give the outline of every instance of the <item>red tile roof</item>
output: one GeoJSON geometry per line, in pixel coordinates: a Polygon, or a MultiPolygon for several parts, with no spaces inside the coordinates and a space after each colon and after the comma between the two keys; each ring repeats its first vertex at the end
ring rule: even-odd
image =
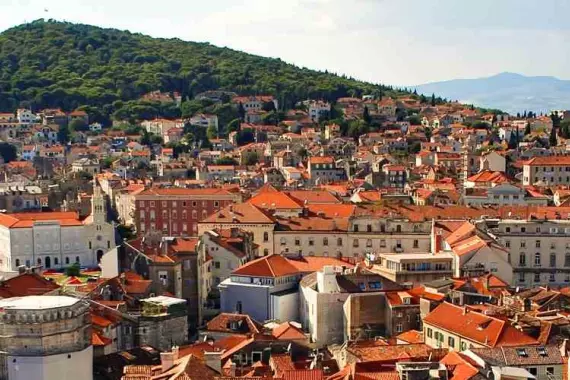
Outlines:
{"type": "Polygon", "coordinates": [[[570,156],[548,156],[544,157],[537,157],[533,158],[526,162],[526,165],[533,166],[570,166],[570,156]]]}
{"type": "Polygon", "coordinates": [[[249,315],[228,313],[222,313],[207,322],[207,330],[214,332],[222,332],[242,334],[258,334],[263,330],[263,326],[249,317],[249,315]]]}
{"type": "Polygon", "coordinates": [[[509,322],[473,311],[466,308],[454,305],[444,302],[438,306],[424,318],[424,324],[428,324],[455,334],[482,345],[489,347],[494,347],[524,345],[531,345],[539,343],[535,339],[526,335],[509,324],[509,322]]]}
{"type": "Polygon", "coordinates": [[[211,215],[199,223],[231,224],[237,224],[241,223],[252,224],[273,224],[274,220],[267,214],[253,204],[247,202],[245,203],[235,204],[227,207],[211,215]]]}
{"type": "Polygon", "coordinates": [[[34,273],[25,273],[1,282],[0,285],[0,298],[18,297],[32,295],[41,295],[55,290],[59,288],[59,285],[40,276],[34,273]]]}
{"type": "Polygon", "coordinates": [[[287,260],[287,259],[280,255],[273,254],[268,256],[262,257],[245,264],[232,272],[233,275],[248,276],[271,277],[277,277],[297,274],[299,273],[298,269],[287,260]]]}
{"type": "Polygon", "coordinates": [[[468,357],[460,353],[454,351],[447,354],[444,358],[439,361],[447,367],[451,374],[448,380],[467,380],[473,377],[479,373],[478,369],[476,367],[474,362],[468,357]]]}
{"type": "Polygon", "coordinates": [[[354,264],[348,262],[343,260],[331,257],[303,256],[302,257],[290,258],[285,259],[296,268],[299,272],[306,273],[310,273],[319,271],[325,266],[337,266],[342,267],[353,268],[354,264]]]}
{"type": "Polygon", "coordinates": [[[415,330],[408,330],[396,336],[397,341],[398,340],[403,341],[409,344],[417,344],[424,343],[424,341],[423,332],[415,330]]]}
{"type": "Polygon", "coordinates": [[[276,327],[272,330],[272,334],[276,339],[281,340],[305,340],[306,337],[302,330],[296,327],[289,322],[285,322],[280,325],[276,327]]]}
{"type": "Polygon", "coordinates": [[[0,214],[0,225],[10,228],[23,228],[32,227],[36,221],[48,221],[59,222],[61,226],[79,226],[83,224],[79,219],[78,214],[74,212],[32,212],[28,213],[24,213],[0,214]]]}

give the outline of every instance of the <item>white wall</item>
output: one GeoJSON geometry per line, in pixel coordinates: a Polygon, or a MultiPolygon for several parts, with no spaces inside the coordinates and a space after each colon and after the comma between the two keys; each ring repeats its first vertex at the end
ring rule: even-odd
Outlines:
{"type": "Polygon", "coordinates": [[[92,345],[82,351],[68,354],[62,354],[39,357],[23,357],[7,356],[8,378],[12,380],[92,380],[93,378],[93,354],[92,345]]]}
{"type": "Polygon", "coordinates": [[[276,295],[271,295],[272,311],[274,318],[280,320],[281,322],[292,321],[299,321],[298,309],[299,311],[299,293],[297,292],[290,293],[278,296],[276,295]]]}

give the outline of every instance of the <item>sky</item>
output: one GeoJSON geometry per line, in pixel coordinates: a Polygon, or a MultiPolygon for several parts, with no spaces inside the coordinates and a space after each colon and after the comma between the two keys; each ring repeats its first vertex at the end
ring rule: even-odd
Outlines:
{"type": "Polygon", "coordinates": [[[62,20],[115,28],[166,38],[175,37],[184,40],[206,42],[264,56],[277,57],[296,65],[344,74],[367,81],[405,86],[450,79],[483,77],[507,71],[530,75],[548,75],[570,80],[570,49],[566,49],[566,41],[570,40],[570,25],[566,17],[570,12],[570,1],[566,0],[267,0],[72,0],[0,0],[0,31],[40,18],[62,20]]]}

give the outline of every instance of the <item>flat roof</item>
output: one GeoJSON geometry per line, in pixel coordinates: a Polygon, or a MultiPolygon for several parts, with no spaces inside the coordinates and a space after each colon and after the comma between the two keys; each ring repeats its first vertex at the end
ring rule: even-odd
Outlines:
{"type": "Polygon", "coordinates": [[[67,296],[26,296],[22,297],[14,297],[0,300],[0,308],[14,310],[40,310],[64,307],[68,307],[73,305],[80,301],[80,299],[67,296]]]}
{"type": "Polygon", "coordinates": [[[184,303],[187,301],[186,300],[178,298],[171,297],[165,296],[155,296],[157,297],[152,297],[140,300],[143,302],[148,302],[160,304],[164,306],[168,306],[176,304],[184,303]]]}
{"type": "Polygon", "coordinates": [[[435,261],[442,260],[447,260],[452,259],[451,255],[447,253],[440,253],[436,254],[428,253],[382,253],[378,255],[386,259],[391,260],[389,261],[399,262],[407,260],[431,260],[435,261]]]}

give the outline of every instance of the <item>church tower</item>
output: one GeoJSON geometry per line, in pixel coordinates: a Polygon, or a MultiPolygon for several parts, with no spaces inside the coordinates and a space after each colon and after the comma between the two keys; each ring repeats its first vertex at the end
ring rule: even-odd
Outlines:
{"type": "Polygon", "coordinates": [[[92,208],[92,212],[93,224],[100,225],[106,223],[107,217],[106,202],[105,198],[102,193],[101,188],[97,184],[95,180],[94,181],[93,195],[91,200],[92,208]]]}

